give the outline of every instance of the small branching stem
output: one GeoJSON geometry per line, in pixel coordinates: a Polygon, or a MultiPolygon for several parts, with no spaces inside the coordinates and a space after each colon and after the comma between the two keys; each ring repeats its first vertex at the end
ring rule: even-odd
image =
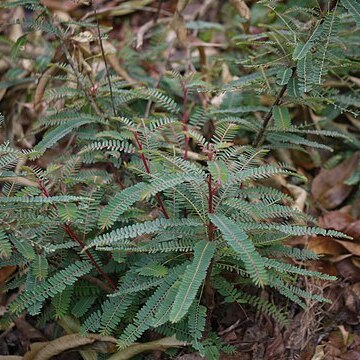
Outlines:
{"type": "MultiPolygon", "coordinates": [[[[285,84],[281,89],[270,109],[266,115],[265,116],[263,120],[262,126],[255,139],[253,142],[253,147],[257,147],[262,143],[264,136],[266,130],[268,126],[273,114],[273,110],[275,106],[279,105],[287,89],[287,84],[285,84]]],[[[334,0],[331,2],[329,2],[329,7],[327,11],[327,13],[332,11],[334,10],[336,11],[338,0],[334,0]]],[[[295,73],[296,69],[296,67],[292,67],[292,73],[291,77],[293,77],[295,73]]],[[[320,22],[321,25],[325,20],[325,17],[324,15],[320,22]]]]}
{"type": "Polygon", "coordinates": [[[60,45],[64,53],[65,57],[71,68],[76,78],[77,84],[79,88],[83,93],[85,97],[96,114],[97,115],[102,118],[107,118],[103,112],[99,107],[94,99],[89,93],[86,88],[86,85],[83,79],[80,71],[76,63],[73,59],[66,45],[66,39],[63,34],[60,24],[56,24],[52,19],[50,13],[47,8],[45,15],[50,23],[58,30],[58,37],[60,41],[60,45]]]}
{"type": "MultiPolygon", "coordinates": [[[[261,143],[263,139],[266,130],[268,126],[273,114],[273,110],[275,106],[279,105],[281,100],[287,89],[287,85],[286,83],[281,89],[270,109],[266,115],[265,116],[263,120],[262,126],[255,139],[253,143],[253,147],[258,147],[261,143]]],[[[293,74],[295,70],[296,69],[293,69],[293,74]]]]}
{"type": "Polygon", "coordinates": [[[143,147],[138,135],[137,131],[132,132],[134,133],[135,140],[138,147],[140,153],[140,157],[143,162],[145,169],[148,174],[151,174],[151,172],[149,164],[144,154],[143,153],[143,147]]]}
{"type": "Polygon", "coordinates": [[[65,44],[66,40],[62,37],[60,37],[61,42],[61,46],[64,52],[66,58],[75,75],[77,82],[77,83],[79,87],[95,112],[99,117],[103,118],[105,117],[103,113],[98,106],[93,97],[89,95],[88,91],[86,90],[86,86],[83,80],[82,81],[82,76],[76,64],[73,60],[65,44]]]}
{"type": "MultiPolygon", "coordinates": [[[[145,156],[143,152],[143,146],[139,137],[137,131],[132,132],[134,133],[135,140],[138,147],[140,153],[140,157],[144,165],[145,169],[148,174],[151,174],[151,171],[149,163],[145,156]]],[[[168,213],[162,200],[159,194],[156,195],[156,196],[158,204],[165,218],[168,219],[170,218],[168,213]]]]}
{"type": "MultiPolygon", "coordinates": [[[[84,250],[85,253],[88,258],[105,280],[112,289],[115,290],[116,288],[115,284],[113,282],[110,278],[105,272],[102,268],[97,262],[89,250],[84,250]]],[[[63,224],[64,229],[71,239],[75,241],[82,249],[84,249],[86,245],[84,241],[78,237],[72,229],[68,224],[63,224]]],[[[38,181],[40,189],[41,189],[42,193],[45,197],[49,197],[50,195],[44,183],[40,178],[38,181]]],[[[57,208],[55,204],[53,204],[54,209],[56,209],[57,208]]]]}

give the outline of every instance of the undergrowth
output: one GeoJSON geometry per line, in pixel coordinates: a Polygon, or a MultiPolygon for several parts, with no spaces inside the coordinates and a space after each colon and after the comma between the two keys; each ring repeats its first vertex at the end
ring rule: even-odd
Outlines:
{"type": "MultiPolygon", "coordinates": [[[[223,25],[194,20],[189,28],[205,38],[214,31],[226,32],[229,51],[207,57],[208,67],[196,60],[191,64],[180,62],[162,73],[158,83],[142,71],[143,62],[162,58],[168,44],[164,40],[169,29],[161,22],[155,26],[147,48],[136,53],[130,33],[127,45],[118,52],[134,82],[123,81],[108,64],[107,29],[101,27],[93,17],[85,21],[65,21],[55,17],[37,0],[22,0],[2,3],[3,8],[25,7],[27,16],[19,21],[25,34],[10,46],[14,62],[1,84],[3,89],[27,82],[34,83],[27,96],[41,115],[19,141],[8,131],[8,138],[0,147],[1,214],[0,241],[1,266],[16,265],[19,270],[4,288],[11,293],[20,288],[20,294],[12,301],[2,322],[3,327],[22,312],[37,317],[43,323],[51,319],[74,317],[80,320],[81,332],[117,336],[119,350],[139,341],[148,329],[165,336],[174,335],[208,358],[218,358],[220,349],[227,350],[212,330],[212,316],[217,298],[254,307],[286,325],[287,310],[260,296],[258,291],[247,293],[245,289],[267,289],[289,299],[300,307],[306,307],[305,299],[328,301],[321,296],[298,287],[298,276],[330,280],[334,278],[297,264],[318,258],[311,251],[287,247],[283,242],[290,237],[308,235],[343,237],[342,233],[317,227],[315,219],[297,209],[292,198],[264,180],[276,176],[302,185],[305,180],[292,166],[274,161],[273,152],[289,147],[317,158],[318,150],[331,151],[333,145],[344,142],[356,150],[360,143],[349,133],[344,133],[335,121],[342,112],[356,117],[359,101],[351,81],[351,72],[359,68],[358,34],[359,6],[355,0],[335,2],[320,9],[316,1],[301,1],[301,7],[261,0],[254,8],[262,22],[254,33],[244,19],[234,15],[230,24],[223,25]],[[51,38],[44,53],[35,58],[33,71],[23,70],[21,60],[28,46],[51,38]],[[79,46],[85,37],[97,51],[79,46]],[[236,76],[230,81],[224,81],[224,68],[236,76]],[[21,146],[27,138],[35,139],[32,147],[21,146]],[[243,32],[238,32],[235,22],[240,22],[243,32]],[[37,32],[43,34],[43,40],[33,36],[37,32]],[[338,80],[342,87],[332,86],[338,80]]],[[[223,11],[223,17],[235,10],[228,3],[223,11]]]]}

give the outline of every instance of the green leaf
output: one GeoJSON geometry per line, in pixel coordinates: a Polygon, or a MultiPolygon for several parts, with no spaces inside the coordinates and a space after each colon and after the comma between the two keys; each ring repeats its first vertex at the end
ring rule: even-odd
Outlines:
{"type": "Polygon", "coordinates": [[[101,212],[99,219],[99,224],[103,229],[111,227],[120,215],[121,215],[131,207],[135,202],[140,200],[142,194],[146,186],[146,183],[139,183],[125,189],[121,191],[105,206],[101,212]]]}
{"type": "Polygon", "coordinates": [[[299,86],[301,91],[306,92],[304,93],[309,92],[312,88],[312,87],[314,80],[314,76],[312,59],[312,55],[313,54],[309,53],[304,57],[298,61],[297,66],[297,71],[299,82],[299,86]]]}
{"type": "Polygon", "coordinates": [[[277,74],[277,79],[276,83],[279,85],[284,85],[288,84],[289,81],[292,75],[292,70],[291,68],[287,68],[284,70],[280,70],[277,74]]]}
{"type": "Polygon", "coordinates": [[[4,230],[0,228],[0,258],[6,258],[10,256],[12,252],[11,244],[9,240],[7,235],[4,230]]]}
{"type": "Polygon", "coordinates": [[[34,260],[35,258],[35,253],[33,248],[27,241],[23,240],[18,240],[14,238],[11,239],[11,240],[13,244],[20,254],[21,253],[26,259],[30,260],[34,260]]]}
{"type": "Polygon", "coordinates": [[[346,8],[356,21],[357,27],[360,27],[360,3],[356,0],[342,0],[341,2],[344,7],[346,8]]]}
{"type": "Polygon", "coordinates": [[[212,223],[218,227],[222,234],[224,239],[237,254],[244,263],[245,267],[255,284],[262,286],[268,283],[268,275],[266,270],[264,261],[260,255],[256,250],[254,245],[245,232],[232,220],[223,215],[208,214],[212,223]]]}
{"type": "Polygon", "coordinates": [[[79,115],[79,119],[70,120],[58,126],[44,135],[43,139],[34,147],[35,152],[43,153],[47,149],[53,146],[57,142],[76,129],[84,125],[89,123],[93,123],[99,121],[98,117],[87,115],[79,115]]]}
{"type": "Polygon", "coordinates": [[[229,178],[229,170],[226,164],[223,160],[218,160],[214,161],[209,161],[208,164],[208,169],[212,176],[212,178],[215,182],[219,182],[222,184],[226,183],[229,178]]]}
{"type": "Polygon", "coordinates": [[[35,305],[37,306],[38,313],[41,309],[41,305],[47,298],[52,297],[66,289],[66,287],[73,285],[80,277],[88,273],[92,268],[89,263],[77,261],[77,262],[58,272],[47,281],[38,286],[35,287],[30,290],[26,290],[11,303],[9,310],[12,314],[20,314],[24,309],[28,309],[35,305]]]}
{"type": "Polygon", "coordinates": [[[76,204],[72,203],[68,203],[66,204],[58,204],[57,206],[58,214],[61,220],[65,222],[73,221],[76,219],[77,215],[78,208],[77,208],[76,204]]]}
{"type": "Polygon", "coordinates": [[[322,33],[323,30],[322,25],[319,25],[312,34],[305,44],[300,43],[296,46],[294,51],[293,54],[293,59],[295,60],[299,60],[305,57],[306,55],[310,50],[314,44],[315,40],[319,38],[319,37],[322,33]]]}
{"type": "Polygon", "coordinates": [[[321,84],[323,76],[326,72],[325,66],[328,60],[327,56],[330,43],[334,37],[338,29],[339,20],[336,14],[336,9],[332,13],[328,13],[323,24],[323,27],[325,35],[325,43],[320,49],[317,53],[317,57],[321,59],[317,62],[315,68],[314,66],[315,82],[317,84],[321,84]]]}
{"type": "Polygon", "coordinates": [[[300,90],[299,81],[297,78],[290,78],[287,88],[289,95],[296,98],[301,97],[303,94],[304,93],[300,90]]]}
{"type": "Polygon", "coordinates": [[[27,40],[28,34],[24,34],[18,38],[14,44],[11,49],[11,54],[12,59],[16,59],[18,57],[19,53],[25,45],[27,42],[27,40]]]}
{"type": "Polygon", "coordinates": [[[128,239],[139,237],[148,234],[152,234],[160,231],[165,232],[166,230],[179,227],[179,228],[184,227],[190,228],[191,227],[201,227],[201,223],[195,220],[181,218],[183,219],[173,220],[161,218],[155,219],[157,220],[142,222],[144,223],[139,222],[135,224],[126,226],[101,235],[92,240],[88,244],[86,248],[95,246],[100,247],[111,245],[113,245],[116,249],[119,244],[123,244],[127,245],[131,243],[128,239]]]}
{"type": "Polygon", "coordinates": [[[135,297],[134,293],[129,295],[124,295],[112,298],[104,302],[102,306],[102,312],[101,321],[99,322],[100,326],[100,333],[104,335],[109,335],[113,332],[120,322],[126,313],[128,309],[135,297]]]}
{"type": "Polygon", "coordinates": [[[31,268],[34,275],[39,281],[43,281],[47,276],[48,272],[48,262],[46,258],[43,254],[38,254],[35,258],[31,265],[31,268]]]}
{"type": "Polygon", "coordinates": [[[137,269],[136,268],[136,273],[137,273],[144,276],[157,277],[163,277],[167,275],[168,273],[168,268],[163,265],[159,264],[150,264],[137,269]]]}
{"type": "Polygon", "coordinates": [[[208,267],[209,267],[215,251],[215,244],[204,240],[198,242],[194,248],[194,257],[192,263],[188,265],[183,276],[181,283],[172,308],[170,314],[170,321],[174,323],[178,322],[185,316],[194,300],[201,285],[206,276],[208,267]]]}
{"type": "Polygon", "coordinates": [[[58,319],[62,318],[66,315],[67,315],[71,302],[71,300],[73,292],[73,288],[68,286],[65,290],[57,294],[53,297],[52,302],[51,302],[55,310],[55,318],[58,319]]]}
{"type": "Polygon", "coordinates": [[[146,302],[136,315],[132,324],[127,325],[120,337],[118,343],[118,347],[121,349],[127,347],[135,341],[148,329],[153,326],[158,326],[155,324],[162,324],[165,318],[167,322],[167,315],[173,301],[173,292],[177,289],[178,279],[180,274],[184,272],[185,266],[181,265],[175,267],[170,270],[168,275],[164,278],[164,280],[152,295],[148,297],[146,302]]]}
{"type": "Polygon", "coordinates": [[[285,131],[289,128],[291,124],[291,120],[289,112],[287,108],[286,107],[274,106],[273,111],[273,115],[275,122],[276,127],[281,130],[285,131]]]}
{"type": "Polygon", "coordinates": [[[141,195],[141,199],[148,199],[160,192],[169,189],[173,188],[182,183],[186,181],[192,179],[187,174],[181,173],[169,173],[167,174],[163,174],[160,178],[152,179],[150,182],[145,188],[141,195]]]}
{"type": "Polygon", "coordinates": [[[197,350],[200,346],[198,341],[202,338],[204,329],[205,329],[206,319],[206,315],[207,311],[206,307],[197,303],[194,303],[189,310],[188,323],[190,333],[193,339],[193,345],[197,350]]]}

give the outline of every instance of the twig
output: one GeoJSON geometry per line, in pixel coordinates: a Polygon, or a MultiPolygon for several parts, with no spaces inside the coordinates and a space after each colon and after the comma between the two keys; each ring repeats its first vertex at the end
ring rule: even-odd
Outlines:
{"type": "MultiPolygon", "coordinates": [[[[134,133],[135,140],[140,151],[140,158],[141,158],[144,165],[145,169],[148,174],[151,174],[151,171],[149,163],[142,151],[143,151],[143,146],[139,138],[137,131],[132,132],[134,133]]],[[[160,208],[163,214],[166,219],[169,219],[170,217],[161,198],[159,194],[156,194],[157,201],[160,208]]]]}
{"type": "Polygon", "coordinates": [[[244,321],[245,320],[238,319],[235,323],[231,325],[227,328],[219,332],[218,333],[219,336],[222,336],[230,332],[231,332],[239,327],[244,321]]]}
{"type": "MultiPolygon", "coordinates": [[[[91,263],[95,266],[98,271],[103,277],[112,289],[115,290],[116,288],[115,284],[112,281],[109,277],[104,271],[101,267],[96,261],[92,255],[89,250],[84,250],[85,253],[89,259],[91,263]]],[[[74,232],[69,225],[65,224],[64,223],[63,227],[69,236],[84,249],[86,245],[74,232]]]]}
{"type": "MultiPolygon", "coordinates": [[[[253,143],[253,146],[256,147],[260,144],[263,139],[264,134],[271,119],[273,112],[274,106],[277,106],[280,102],[287,88],[287,84],[281,88],[281,89],[276,99],[272,105],[268,113],[264,116],[262,127],[256,137],[253,143]]],[[[330,12],[334,10],[336,11],[337,6],[339,0],[335,0],[329,3],[329,7],[327,12],[330,12]]],[[[293,76],[297,68],[293,67],[292,70],[292,75],[290,76],[293,76]]],[[[322,17],[320,24],[321,24],[325,21],[325,17],[322,17]]]]}
{"type": "Polygon", "coordinates": [[[86,86],[85,85],[81,79],[81,75],[75,63],[72,59],[70,54],[67,49],[64,43],[63,38],[62,41],[62,45],[61,45],[64,51],[66,58],[74,73],[77,79],[78,85],[84,94],[86,98],[98,116],[103,117],[104,115],[96,103],[86,90],[86,86]]]}
{"type": "Polygon", "coordinates": [[[93,0],[91,3],[93,7],[96,20],[97,29],[100,47],[102,55],[103,60],[105,65],[105,70],[108,84],[110,93],[111,102],[112,106],[113,114],[114,118],[116,115],[115,103],[114,100],[112,86],[110,78],[109,70],[107,60],[105,54],[103,43],[101,37],[100,27],[98,18],[97,13],[97,11],[96,0],[93,0]]]}
{"type": "Polygon", "coordinates": [[[109,53],[108,52],[107,57],[108,62],[113,69],[116,73],[118,75],[128,82],[128,83],[134,87],[139,87],[138,81],[132,78],[126,71],[119,63],[119,61],[118,57],[114,54],[109,53]]]}
{"type": "Polygon", "coordinates": [[[88,93],[86,90],[86,87],[84,83],[81,78],[81,74],[80,73],[67,48],[65,45],[65,39],[61,38],[61,45],[65,54],[65,56],[76,77],[78,85],[80,89],[83,93],[88,101],[95,112],[99,117],[104,117],[104,115],[94,100],[88,93]]]}
{"type": "Polygon", "coordinates": [[[89,275],[84,275],[83,278],[86,281],[95,285],[103,290],[107,293],[110,293],[114,290],[106,284],[104,283],[99,279],[93,276],[89,275]]]}
{"type": "MultiPolygon", "coordinates": [[[[164,70],[160,75],[154,86],[156,89],[159,87],[161,80],[163,77],[170,59],[171,53],[173,49],[175,43],[175,39],[173,39],[170,43],[167,50],[167,56],[166,56],[163,68],[164,70]]],[[[151,110],[152,103],[153,103],[151,99],[149,99],[147,103],[146,109],[144,115],[144,119],[148,118],[149,115],[151,110]]]]}
{"type": "MultiPolygon", "coordinates": [[[[121,5],[117,5],[119,6],[113,6],[105,7],[98,9],[98,15],[104,16],[109,15],[106,13],[113,13],[113,16],[122,16],[127,14],[120,14],[119,11],[121,7],[121,5]]],[[[158,9],[148,6],[142,5],[131,7],[135,10],[143,11],[144,12],[157,13],[158,9]]],[[[81,19],[82,21],[90,18],[90,19],[94,16],[94,12],[93,11],[85,14],[81,19]]],[[[160,13],[166,16],[171,16],[172,12],[166,10],[160,9],[160,13]]],[[[117,0],[120,2],[124,2],[126,0],[117,0]]],[[[122,4],[125,5],[127,4],[122,4]]]]}
{"type": "Polygon", "coordinates": [[[276,99],[268,112],[264,117],[262,126],[255,139],[253,143],[253,147],[258,147],[262,140],[265,132],[272,117],[274,107],[278,105],[280,102],[287,88],[287,84],[281,88],[281,89],[276,99]]]}
{"type": "Polygon", "coordinates": [[[34,96],[34,108],[37,113],[40,113],[42,109],[41,104],[46,87],[49,81],[51,80],[58,70],[57,66],[52,66],[47,69],[41,76],[36,87],[35,93],[34,96]]]}
{"type": "MultiPolygon", "coordinates": [[[[115,291],[116,287],[112,281],[97,262],[89,251],[90,250],[84,250],[85,253],[89,259],[91,263],[95,266],[98,271],[103,277],[112,289],[115,291]]],[[[72,240],[79,244],[82,249],[84,249],[86,245],[84,241],[79,238],[68,224],[63,224],[63,227],[66,232],[72,240]]],[[[44,183],[40,178],[38,182],[43,195],[46,197],[50,197],[50,194],[46,187],[44,183]]],[[[55,204],[52,205],[55,209],[57,208],[55,204]]]]}
{"type": "Polygon", "coordinates": [[[61,45],[60,45],[70,66],[72,69],[76,78],[78,86],[83,93],[86,98],[97,115],[102,118],[106,117],[105,115],[100,109],[93,98],[92,98],[86,90],[86,86],[82,79],[81,74],[76,64],[72,58],[65,44],[66,44],[66,40],[62,34],[62,30],[60,26],[60,25],[55,24],[55,22],[51,22],[51,18],[49,13],[47,12],[46,14],[48,18],[48,21],[54,25],[58,31],[58,35],[60,40],[61,45]]]}

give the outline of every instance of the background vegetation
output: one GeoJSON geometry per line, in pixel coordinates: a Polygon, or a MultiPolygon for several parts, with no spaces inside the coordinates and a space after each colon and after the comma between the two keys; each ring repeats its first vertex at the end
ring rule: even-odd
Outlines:
{"type": "Polygon", "coordinates": [[[88,1],[14,0],[1,3],[0,110],[1,114],[0,177],[0,275],[2,315],[0,352],[7,358],[44,359],[67,357],[89,359],[218,359],[357,359],[360,351],[357,314],[359,301],[359,213],[360,151],[358,110],[359,98],[359,38],[360,6],[357,0],[323,1],[189,1],[88,1]]]}

